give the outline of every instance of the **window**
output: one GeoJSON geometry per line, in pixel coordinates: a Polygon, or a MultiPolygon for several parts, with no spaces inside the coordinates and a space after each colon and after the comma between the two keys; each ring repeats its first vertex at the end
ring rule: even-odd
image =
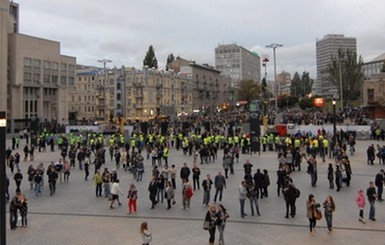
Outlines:
{"type": "Polygon", "coordinates": [[[75,78],[73,77],[69,77],[68,80],[68,84],[70,85],[74,85],[74,82],[75,78]]]}
{"type": "Polygon", "coordinates": [[[41,63],[40,60],[36,59],[34,59],[33,62],[33,68],[40,68],[41,67],[41,63]]]}
{"type": "Polygon", "coordinates": [[[61,79],[60,84],[63,85],[67,85],[67,77],[65,76],[61,76],[60,81],[61,79]]]}
{"type": "Polygon", "coordinates": [[[45,84],[49,84],[51,82],[50,79],[51,78],[50,75],[45,74],[44,77],[44,82],[45,84]]]}
{"type": "Polygon", "coordinates": [[[51,67],[53,71],[57,71],[58,69],[58,63],[56,62],[52,62],[51,65],[51,67]]]}
{"type": "Polygon", "coordinates": [[[50,61],[44,61],[44,70],[50,70],[51,66],[50,68],[50,61]]]}
{"type": "Polygon", "coordinates": [[[367,91],[368,97],[368,101],[373,102],[374,100],[374,89],[368,89],[367,91]]]}
{"type": "Polygon", "coordinates": [[[24,67],[31,67],[31,59],[29,58],[24,58],[24,67]]]}
{"type": "Polygon", "coordinates": [[[33,74],[33,82],[36,83],[40,83],[40,74],[33,74]]]}
{"type": "Polygon", "coordinates": [[[62,63],[60,66],[61,68],[60,67],[61,72],[67,72],[67,64],[62,63]]]}
{"type": "Polygon", "coordinates": [[[69,72],[74,72],[75,68],[75,66],[73,65],[68,65],[69,72]]]}
{"type": "Polygon", "coordinates": [[[27,72],[25,72],[24,75],[24,81],[27,82],[31,82],[31,73],[27,72]]]}
{"type": "Polygon", "coordinates": [[[57,85],[58,83],[58,76],[56,75],[52,75],[51,80],[52,78],[52,84],[57,85]]]}

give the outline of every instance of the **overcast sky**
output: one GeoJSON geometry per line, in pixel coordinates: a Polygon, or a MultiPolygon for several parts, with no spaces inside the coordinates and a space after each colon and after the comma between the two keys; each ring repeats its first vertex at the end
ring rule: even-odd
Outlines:
{"type": "Polygon", "coordinates": [[[66,55],[75,56],[78,64],[102,66],[96,60],[106,58],[114,61],[109,66],[126,66],[140,68],[149,45],[153,45],[160,69],[164,69],[166,59],[169,53],[200,63],[208,63],[214,66],[214,49],[219,44],[236,43],[261,55],[268,54],[271,61],[268,67],[269,79],[273,73],[272,50],[264,48],[267,44],[282,43],[284,47],[277,49],[277,72],[284,70],[292,73],[308,71],[311,77],[316,77],[315,41],[327,34],[341,34],[357,38],[358,54],[368,61],[385,52],[385,1],[373,0],[207,0],[53,0],[14,0],[20,4],[20,33],[61,42],[61,52],[66,55]]]}

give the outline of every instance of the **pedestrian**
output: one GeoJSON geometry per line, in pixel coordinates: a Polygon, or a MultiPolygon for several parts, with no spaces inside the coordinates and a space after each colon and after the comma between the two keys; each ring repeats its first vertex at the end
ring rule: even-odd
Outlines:
{"type": "Polygon", "coordinates": [[[226,187],[226,180],[224,176],[223,176],[221,171],[219,171],[217,176],[214,179],[214,186],[216,190],[215,192],[214,199],[214,203],[216,202],[218,194],[219,194],[219,202],[221,202],[222,201],[223,189],[227,188],[226,187]]]}
{"type": "Polygon", "coordinates": [[[285,218],[289,218],[289,213],[292,218],[294,218],[296,214],[296,207],[295,203],[300,194],[299,190],[296,188],[292,182],[289,182],[287,186],[288,187],[285,187],[283,191],[283,195],[285,200],[286,206],[286,213],[285,218]]]}
{"type": "Polygon", "coordinates": [[[279,197],[282,189],[283,191],[285,184],[285,179],[286,173],[284,169],[283,168],[283,163],[282,165],[280,162],[279,167],[277,171],[277,194],[279,197]]]}
{"type": "Polygon", "coordinates": [[[182,195],[183,209],[184,210],[189,210],[190,206],[191,199],[193,195],[193,190],[191,185],[188,181],[187,179],[183,179],[182,195]]]}
{"type": "Polygon", "coordinates": [[[102,189],[103,179],[100,173],[100,171],[101,170],[97,169],[93,177],[93,179],[95,182],[96,187],[95,191],[96,197],[98,197],[102,196],[102,189]]]}
{"type": "Polygon", "coordinates": [[[241,218],[244,218],[244,216],[247,216],[244,209],[245,205],[245,201],[247,197],[246,181],[243,180],[239,186],[238,189],[239,198],[240,206],[240,212],[241,218]]]}
{"type": "Polygon", "coordinates": [[[370,207],[369,214],[369,219],[373,221],[375,221],[375,201],[377,197],[375,186],[373,181],[370,181],[369,186],[366,193],[370,207]]]}
{"type": "Polygon", "coordinates": [[[27,172],[28,178],[29,183],[30,181],[30,189],[33,190],[34,180],[34,176],[36,171],[35,170],[33,166],[34,165],[29,165],[27,172]]]}
{"type": "Polygon", "coordinates": [[[382,168],[379,173],[375,176],[375,184],[377,188],[377,191],[378,201],[382,202],[383,200],[382,195],[383,191],[384,179],[385,181],[384,175],[384,171],[382,168]]]}
{"type": "Polygon", "coordinates": [[[221,204],[219,204],[217,208],[217,226],[219,233],[219,245],[224,245],[224,231],[226,226],[226,222],[229,217],[229,216],[225,207],[221,204]]]}
{"type": "Polygon", "coordinates": [[[182,181],[182,185],[183,184],[183,180],[186,179],[188,182],[189,177],[191,172],[187,165],[186,161],[183,165],[183,166],[180,171],[180,177],[182,181]]]}
{"type": "Polygon", "coordinates": [[[210,205],[205,217],[205,224],[207,224],[207,226],[203,228],[207,228],[207,229],[209,233],[209,245],[214,245],[215,239],[215,235],[217,220],[217,209],[216,205],[212,204],[213,205],[210,205]]]}
{"type": "Polygon", "coordinates": [[[134,215],[137,211],[137,203],[138,193],[135,184],[131,184],[129,189],[127,197],[128,199],[128,214],[133,213],[134,215]]]}
{"type": "Polygon", "coordinates": [[[113,205],[115,201],[116,199],[117,201],[119,206],[121,206],[121,203],[119,199],[119,194],[123,194],[123,193],[120,188],[119,184],[120,180],[116,178],[111,187],[111,196],[112,194],[110,208],[112,209],[114,208],[113,205]]]}
{"type": "Polygon", "coordinates": [[[155,177],[152,177],[152,179],[150,183],[148,188],[149,194],[149,198],[152,204],[151,209],[154,209],[156,204],[157,204],[156,198],[157,192],[157,182],[155,177]]]}
{"type": "Polygon", "coordinates": [[[142,222],[144,223],[141,223],[140,229],[140,233],[142,237],[142,245],[149,245],[152,240],[152,235],[150,231],[149,230],[147,222],[142,222]]]}
{"type": "Polygon", "coordinates": [[[329,163],[327,173],[327,178],[329,182],[329,187],[330,189],[334,189],[334,170],[332,164],[333,163],[329,163]]]}
{"type": "Polygon", "coordinates": [[[176,187],[176,172],[177,172],[176,168],[174,164],[172,164],[170,171],[169,169],[170,173],[170,177],[172,185],[175,191],[176,187]]]}
{"type": "Polygon", "coordinates": [[[55,164],[55,169],[59,177],[60,184],[61,182],[62,184],[63,168],[63,162],[62,164],[63,159],[61,158],[60,157],[59,162],[58,160],[55,164]]]}
{"type": "Polygon", "coordinates": [[[111,194],[110,189],[110,181],[111,177],[109,172],[108,169],[109,168],[105,168],[103,173],[102,174],[103,185],[104,193],[105,197],[111,198],[110,197],[111,194]]]}
{"type": "Polygon", "coordinates": [[[259,206],[258,201],[258,193],[257,188],[253,185],[252,185],[248,187],[248,193],[247,195],[250,201],[251,215],[254,216],[254,205],[256,209],[256,211],[258,216],[260,216],[259,206]]]}
{"type": "Polygon", "coordinates": [[[258,168],[256,172],[253,177],[254,181],[254,185],[257,191],[257,197],[263,199],[263,192],[264,180],[264,176],[261,172],[259,168],[258,168]]]}
{"type": "Polygon", "coordinates": [[[270,180],[267,169],[264,169],[263,172],[264,181],[263,182],[263,191],[262,196],[266,197],[267,199],[268,195],[268,187],[270,184],[270,180]]]}
{"type": "Polygon", "coordinates": [[[37,169],[36,174],[34,176],[34,180],[35,187],[34,189],[36,198],[41,192],[42,181],[42,177],[43,173],[41,169],[37,169]]]}
{"type": "Polygon", "coordinates": [[[196,164],[194,164],[192,169],[193,177],[193,190],[195,191],[197,188],[199,191],[200,187],[200,176],[201,172],[199,168],[196,164]]]}
{"type": "Polygon", "coordinates": [[[47,170],[48,180],[50,192],[51,197],[56,191],[56,183],[58,178],[58,174],[56,170],[54,165],[51,164],[47,170]]]}
{"type": "Polygon", "coordinates": [[[17,169],[17,171],[14,175],[14,179],[16,186],[16,192],[22,192],[20,191],[20,187],[23,177],[23,176],[20,169],[17,169]]]}
{"type": "MultiPolygon", "coordinates": [[[[139,182],[137,181],[142,181],[144,170],[145,170],[144,167],[143,157],[140,155],[139,154],[138,160],[136,164],[136,173],[137,177],[136,181],[139,182]]],[[[135,171],[134,169],[133,172],[135,171]]],[[[132,168],[134,168],[133,166],[132,168]]]]}
{"type": "Polygon", "coordinates": [[[364,192],[363,190],[359,190],[356,198],[355,201],[359,209],[359,221],[363,223],[364,224],[366,223],[364,219],[364,209],[366,204],[365,195],[364,197],[364,192]]]}
{"type": "Polygon", "coordinates": [[[17,195],[15,195],[12,199],[9,205],[9,209],[10,215],[9,214],[10,220],[10,226],[11,230],[15,230],[17,227],[18,213],[19,201],[17,195]]]}
{"type": "Polygon", "coordinates": [[[68,161],[64,161],[63,164],[64,182],[67,182],[68,184],[70,173],[70,171],[71,167],[69,162],[68,161]]]}
{"type": "Polygon", "coordinates": [[[84,165],[85,179],[87,182],[89,175],[89,170],[90,162],[90,158],[88,157],[86,157],[84,161],[84,165]]]}
{"type": "Polygon", "coordinates": [[[213,181],[212,182],[211,178],[210,174],[207,174],[205,179],[203,180],[202,185],[204,191],[203,196],[203,205],[204,207],[209,205],[211,193],[211,187],[212,189],[213,181]]]}
{"type": "Polygon", "coordinates": [[[333,200],[332,196],[328,195],[326,199],[323,204],[324,212],[324,214],[328,230],[328,233],[329,235],[332,231],[332,224],[333,212],[334,212],[336,207],[335,204],[334,200],[333,200]]]}
{"type": "Polygon", "coordinates": [[[315,213],[317,209],[320,205],[316,203],[316,201],[313,194],[309,194],[308,199],[306,203],[307,211],[306,216],[308,217],[309,221],[309,225],[310,235],[314,235],[316,223],[316,220],[315,213]]]}
{"type": "Polygon", "coordinates": [[[27,201],[28,201],[24,194],[20,193],[17,193],[18,201],[19,204],[18,209],[20,213],[21,219],[21,226],[22,228],[26,228],[27,226],[27,220],[28,208],[27,201]]]}
{"type": "Polygon", "coordinates": [[[29,148],[27,143],[23,149],[24,155],[24,161],[23,159],[24,162],[28,160],[29,148]]]}
{"type": "Polygon", "coordinates": [[[5,202],[7,203],[9,200],[10,199],[9,190],[10,181],[7,175],[5,175],[5,202]]]}
{"type": "Polygon", "coordinates": [[[165,196],[167,201],[168,207],[167,205],[167,209],[170,209],[172,204],[173,206],[175,203],[175,194],[174,189],[171,182],[169,181],[167,181],[166,186],[165,192],[165,196]]]}
{"type": "Polygon", "coordinates": [[[311,178],[311,186],[314,187],[315,187],[318,179],[317,174],[317,163],[316,159],[312,156],[311,155],[308,161],[308,165],[307,172],[310,176],[311,178]]]}
{"type": "Polygon", "coordinates": [[[338,193],[342,187],[342,173],[339,165],[336,165],[335,177],[336,189],[338,193]]]}
{"type": "Polygon", "coordinates": [[[164,196],[165,180],[163,175],[159,174],[159,177],[155,179],[157,179],[157,195],[156,199],[158,203],[160,200],[161,204],[162,202],[163,204],[164,196]]]}

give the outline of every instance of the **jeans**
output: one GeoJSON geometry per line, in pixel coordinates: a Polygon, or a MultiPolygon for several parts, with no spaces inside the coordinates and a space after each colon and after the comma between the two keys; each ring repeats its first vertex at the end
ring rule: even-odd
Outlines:
{"type": "Polygon", "coordinates": [[[199,180],[199,176],[195,177],[193,175],[193,190],[195,191],[197,187],[198,191],[200,189],[199,180]]]}
{"type": "Polygon", "coordinates": [[[203,205],[207,205],[206,206],[209,204],[210,200],[210,190],[204,190],[203,197],[203,205]]]}
{"type": "Polygon", "coordinates": [[[224,232],[226,224],[223,220],[221,224],[222,225],[218,225],[219,237],[219,241],[221,242],[220,244],[224,245],[224,232]]]}
{"type": "Polygon", "coordinates": [[[49,182],[49,184],[50,194],[53,195],[55,193],[56,189],[56,182],[49,182]]]}
{"type": "Polygon", "coordinates": [[[327,226],[329,231],[333,230],[332,229],[332,213],[326,213],[324,214],[327,226]]]}
{"type": "Polygon", "coordinates": [[[256,197],[252,197],[251,196],[250,201],[251,213],[253,217],[254,215],[254,206],[255,206],[257,214],[260,215],[258,202],[258,198],[256,197]]]}
{"type": "Polygon", "coordinates": [[[212,227],[214,228],[209,229],[209,235],[210,235],[209,239],[209,243],[214,243],[215,240],[215,236],[216,226],[212,227]]]}
{"type": "Polygon", "coordinates": [[[369,200],[370,207],[369,214],[369,219],[374,219],[375,217],[375,200],[369,200]]]}
{"type": "Polygon", "coordinates": [[[96,196],[99,197],[97,196],[102,196],[102,183],[97,183],[96,186],[96,196]]]}
{"type": "Polygon", "coordinates": [[[35,194],[37,197],[40,192],[41,194],[41,183],[35,183],[35,188],[34,192],[35,190],[35,194]]]}
{"type": "Polygon", "coordinates": [[[382,200],[383,187],[382,183],[381,185],[377,186],[377,190],[378,200],[382,200]]]}
{"type": "Polygon", "coordinates": [[[216,190],[214,198],[214,202],[216,202],[218,194],[219,192],[219,199],[220,203],[222,200],[223,188],[216,188],[216,190]]]}
{"type": "Polygon", "coordinates": [[[296,211],[295,200],[293,201],[286,201],[286,216],[284,217],[288,218],[289,214],[290,211],[290,215],[293,217],[296,215],[296,211]]]}
{"type": "Polygon", "coordinates": [[[309,218],[309,226],[310,232],[313,232],[314,227],[315,229],[316,223],[316,219],[314,218],[309,218]]]}
{"type": "Polygon", "coordinates": [[[103,183],[104,194],[106,198],[107,197],[111,194],[110,189],[110,184],[108,183],[103,183]]]}
{"type": "Polygon", "coordinates": [[[245,212],[244,211],[245,203],[245,199],[239,199],[240,203],[240,210],[241,216],[243,219],[245,212]]]}
{"type": "Polygon", "coordinates": [[[318,179],[317,175],[317,171],[316,170],[312,173],[311,174],[311,184],[313,187],[316,186],[317,181],[318,179]]]}

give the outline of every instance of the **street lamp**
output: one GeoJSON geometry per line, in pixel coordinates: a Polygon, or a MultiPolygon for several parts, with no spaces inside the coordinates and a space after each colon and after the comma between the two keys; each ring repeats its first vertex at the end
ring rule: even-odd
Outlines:
{"type": "MultiPolygon", "coordinates": [[[[334,97],[332,101],[333,109],[333,141],[332,139],[333,143],[333,148],[335,147],[336,143],[336,101],[334,97]]],[[[330,150],[332,150],[331,148],[330,150]]]]}
{"type": "Polygon", "coordinates": [[[103,122],[105,122],[106,118],[106,101],[105,88],[106,84],[108,87],[108,83],[106,83],[107,79],[107,73],[106,64],[112,62],[112,60],[106,59],[99,59],[101,60],[97,60],[97,62],[102,63],[104,68],[104,80],[103,84],[100,85],[100,89],[102,90],[103,96],[103,105],[102,110],[103,118],[103,122]]]}
{"type": "Polygon", "coordinates": [[[273,44],[267,45],[266,44],[266,48],[271,48],[273,49],[274,65],[274,88],[275,106],[275,112],[277,115],[278,111],[278,86],[276,78],[276,49],[283,46],[283,44],[271,43],[273,44]]]}

